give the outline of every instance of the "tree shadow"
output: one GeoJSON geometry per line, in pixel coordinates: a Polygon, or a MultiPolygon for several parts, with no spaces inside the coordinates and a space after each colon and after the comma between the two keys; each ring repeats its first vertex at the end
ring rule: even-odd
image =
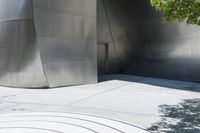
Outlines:
{"type": "Polygon", "coordinates": [[[184,100],[180,103],[177,105],[163,105],[159,106],[160,110],[160,112],[164,115],[160,116],[162,117],[161,121],[154,123],[148,130],[153,132],[174,133],[200,133],[200,99],[188,99],[184,100]]]}

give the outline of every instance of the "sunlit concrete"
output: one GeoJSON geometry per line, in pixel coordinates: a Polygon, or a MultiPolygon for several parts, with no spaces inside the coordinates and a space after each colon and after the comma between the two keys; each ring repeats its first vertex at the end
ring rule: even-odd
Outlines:
{"type": "MultiPolygon", "coordinates": [[[[62,131],[69,127],[75,132],[89,132],[88,130],[80,127],[80,131],[72,125],[83,126],[95,131],[105,133],[106,129],[109,133],[117,131],[112,129],[117,129],[127,133],[135,131],[139,133],[139,131],[146,133],[143,129],[148,129],[154,123],[160,120],[162,114],[159,110],[159,105],[177,105],[185,99],[200,99],[200,84],[195,83],[160,79],[122,75],[112,75],[100,77],[100,83],[87,85],[68,87],[53,89],[27,89],[0,87],[0,120],[2,129],[0,129],[0,133],[5,131],[14,132],[15,128],[7,130],[2,128],[7,126],[4,122],[8,122],[10,126],[17,127],[26,127],[15,130],[22,131],[33,132],[39,129],[46,127],[50,133],[55,131],[48,127],[54,126],[57,131],[62,131]],[[22,122],[26,121],[28,127],[38,127],[29,130],[22,122]],[[79,118],[79,120],[74,120],[74,118],[79,118]],[[68,122],[68,126],[64,125],[68,122]],[[31,117],[26,117],[27,114],[31,117]],[[92,124],[90,120],[93,120],[92,124]],[[127,128],[123,128],[124,125],[127,128]]],[[[44,132],[42,129],[40,132],[44,132]]]]}

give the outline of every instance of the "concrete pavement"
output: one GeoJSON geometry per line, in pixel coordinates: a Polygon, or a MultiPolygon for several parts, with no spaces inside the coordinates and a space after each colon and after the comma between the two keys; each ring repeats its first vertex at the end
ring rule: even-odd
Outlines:
{"type": "MultiPolygon", "coordinates": [[[[2,128],[6,127],[6,123],[1,122],[3,118],[6,121],[12,121],[17,115],[21,115],[16,119],[17,123],[9,123],[15,127],[25,125],[18,122],[22,120],[28,121],[29,127],[31,127],[31,123],[34,127],[38,127],[34,121],[40,121],[43,128],[47,123],[43,120],[49,120],[54,121],[53,117],[58,116],[60,117],[57,122],[59,121],[61,125],[59,125],[53,129],[49,128],[48,132],[52,132],[61,131],[59,132],[68,131],[65,129],[59,130],[59,127],[68,127],[69,131],[77,133],[78,132],[89,132],[88,129],[92,132],[105,132],[107,130],[108,133],[114,132],[137,133],[141,132],[141,133],[150,128],[156,130],[159,132],[165,132],[176,129],[169,127],[162,128],[164,127],[155,126],[155,123],[161,122],[167,115],[160,109],[166,105],[169,107],[183,103],[186,100],[196,100],[200,99],[200,85],[196,83],[178,81],[161,79],[123,75],[110,75],[106,76],[100,77],[101,82],[97,84],[84,85],[58,88],[54,89],[22,89],[16,88],[0,87],[0,118],[1,116],[0,132],[5,132],[8,128],[2,128]],[[73,118],[79,118],[79,121],[73,121],[68,118],[67,120],[63,119],[67,116],[73,118]],[[36,116],[31,118],[24,118],[24,115],[29,115],[36,116]],[[92,126],[88,126],[88,120],[93,120],[92,126]],[[68,126],[62,125],[63,120],[68,122],[68,126]],[[77,124],[79,128],[72,127],[77,124]],[[44,123],[41,123],[42,119],[44,123]],[[13,118],[8,118],[12,116],[13,118]],[[83,120],[85,124],[84,126],[83,120]]],[[[35,132],[40,129],[15,128],[9,129],[9,133],[16,130],[30,132],[35,132]]],[[[172,120],[175,127],[180,118],[169,118],[169,121],[172,120]]],[[[42,133],[48,130],[40,130],[42,133]]],[[[52,125],[51,121],[48,125],[52,125]]],[[[198,105],[197,110],[198,111],[199,107],[198,105]]]]}

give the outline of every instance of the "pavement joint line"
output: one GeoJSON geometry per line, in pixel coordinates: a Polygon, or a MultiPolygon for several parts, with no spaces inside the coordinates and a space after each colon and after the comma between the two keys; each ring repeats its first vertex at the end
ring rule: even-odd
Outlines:
{"type": "Polygon", "coordinates": [[[119,113],[132,115],[136,115],[149,116],[156,117],[154,116],[158,117],[156,116],[160,117],[160,115],[152,114],[137,113],[132,112],[118,111],[103,109],[102,109],[91,107],[84,107],[74,106],[70,106],[70,107],[75,109],[76,108],[85,109],[83,110],[87,109],[91,109],[94,110],[103,111],[117,113],[118,114],[119,113]]]}
{"type": "Polygon", "coordinates": [[[91,98],[104,94],[108,92],[110,92],[114,90],[116,90],[120,88],[128,85],[132,83],[126,83],[128,84],[124,84],[120,86],[107,90],[96,94],[91,96],[89,96],[85,98],[72,102],[66,105],[66,106],[70,106],[77,103],[91,98]]]}
{"type": "Polygon", "coordinates": [[[74,102],[72,102],[68,104],[64,105],[56,104],[51,104],[37,103],[22,102],[12,101],[2,99],[3,102],[17,103],[24,104],[41,105],[56,106],[61,106],[65,107],[70,106],[70,105],[75,103],[78,102],[91,98],[96,96],[99,95],[103,94],[107,92],[112,91],[116,89],[118,89],[124,86],[126,86],[132,83],[126,83],[128,84],[124,84],[120,86],[110,89],[106,91],[101,92],[91,96],[78,100],[74,102]]]}

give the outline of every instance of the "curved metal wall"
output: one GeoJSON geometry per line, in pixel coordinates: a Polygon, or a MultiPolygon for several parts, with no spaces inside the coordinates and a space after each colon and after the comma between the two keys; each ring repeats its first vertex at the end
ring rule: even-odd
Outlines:
{"type": "Polygon", "coordinates": [[[33,0],[34,10],[34,17],[36,29],[37,37],[37,42],[39,46],[44,70],[49,84],[49,86],[53,87],[69,85],[75,85],[89,83],[97,83],[97,75],[96,42],[96,0],[33,0]]]}
{"type": "MultiPolygon", "coordinates": [[[[116,59],[118,58],[123,73],[137,75],[183,80],[187,81],[200,82],[200,51],[200,31],[199,27],[185,24],[186,23],[170,24],[163,24],[161,21],[161,14],[155,11],[151,6],[149,0],[98,0],[98,42],[109,42],[109,71],[120,72],[116,68],[116,59]],[[118,57],[117,58],[114,49],[114,45],[115,45],[118,57]],[[106,16],[104,8],[107,14],[106,16]],[[108,23],[110,26],[109,28],[108,23]]],[[[99,53],[103,53],[101,50],[99,53]]],[[[98,48],[102,50],[104,49],[98,48]]]]}
{"type": "Polygon", "coordinates": [[[39,51],[38,47],[36,43],[36,35],[34,25],[32,7],[32,0],[2,0],[0,4],[0,85],[18,87],[36,87],[47,86],[47,84],[43,71],[40,58],[39,51]]]}
{"type": "Polygon", "coordinates": [[[19,87],[53,87],[75,85],[89,83],[97,83],[96,52],[96,0],[16,0],[2,0],[0,4],[0,85],[19,87]]]}

